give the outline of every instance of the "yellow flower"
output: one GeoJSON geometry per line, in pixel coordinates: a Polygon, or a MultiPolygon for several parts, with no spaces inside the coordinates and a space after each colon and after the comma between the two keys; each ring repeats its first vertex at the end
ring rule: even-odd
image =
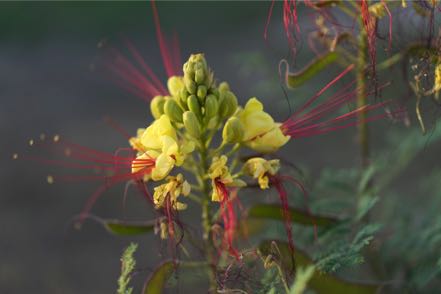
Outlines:
{"type": "Polygon", "coordinates": [[[240,111],[237,115],[244,128],[244,135],[242,143],[253,150],[264,153],[269,153],[275,151],[288,142],[290,137],[283,134],[280,128],[281,123],[276,123],[268,113],[264,112],[262,103],[255,98],[251,98],[246,104],[244,109],[240,111]]]}
{"type": "Polygon", "coordinates": [[[187,154],[192,152],[195,146],[193,142],[189,142],[182,144],[180,149],[177,142],[172,138],[168,136],[161,136],[162,147],[162,151],[156,159],[155,167],[153,168],[151,176],[154,181],[160,180],[167,176],[174,166],[181,166],[183,163],[187,154]]]}
{"type": "Polygon", "coordinates": [[[160,185],[154,188],[153,200],[156,207],[157,208],[165,207],[167,205],[167,201],[170,201],[171,208],[177,210],[181,210],[186,209],[187,205],[178,201],[179,195],[188,196],[191,190],[190,184],[184,179],[182,174],[179,174],[175,177],[170,175],[167,179],[167,183],[160,185]]]}
{"type": "Polygon", "coordinates": [[[257,157],[256,158],[252,158],[247,161],[244,165],[244,172],[249,175],[258,180],[259,185],[261,189],[267,189],[269,186],[269,179],[268,175],[275,175],[280,168],[280,164],[279,160],[267,160],[263,158],[257,157]]]}
{"type": "Polygon", "coordinates": [[[219,188],[219,185],[223,185],[225,187],[242,187],[246,185],[242,180],[238,179],[234,179],[230,173],[227,164],[228,159],[224,154],[220,157],[214,157],[211,165],[208,171],[208,175],[212,181],[212,185],[213,189],[212,194],[212,201],[220,202],[224,198],[219,188]]]}
{"type": "Polygon", "coordinates": [[[178,166],[182,165],[187,154],[192,152],[195,146],[193,142],[185,142],[179,147],[176,132],[169,119],[166,115],[162,115],[159,119],[154,121],[144,132],[141,136],[139,142],[141,143],[144,153],[140,154],[134,161],[132,165],[132,173],[151,167],[149,177],[155,181],[163,180],[169,173],[175,165],[178,166]],[[150,166],[150,162],[145,159],[154,159],[154,166],[150,166]],[[149,166],[143,165],[144,162],[149,164],[149,166]]]}

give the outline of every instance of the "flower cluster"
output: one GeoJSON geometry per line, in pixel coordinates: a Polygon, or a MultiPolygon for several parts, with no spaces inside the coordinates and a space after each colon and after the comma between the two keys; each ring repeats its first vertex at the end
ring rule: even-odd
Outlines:
{"type": "MultiPolygon", "coordinates": [[[[264,111],[264,105],[256,98],[251,98],[242,107],[226,82],[217,83],[212,70],[209,67],[203,54],[193,54],[183,66],[183,76],[174,75],[168,78],[168,94],[155,96],[150,102],[151,113],[155,120],[144,129],[138,129],[136,137],[130,138],[129,143],[138,154],[132,163],[132,173],[140,173],[144,182],[153,182],[155,186],[152,201],[157,209],[163,209],[168,216],[175,216],[174,211],[186,209],[188,205],[177,200],[181,194],[201,204],[219,203],[220,217],[223,223],[224,233],[223,241],[229,252],[238,257],[237,252],[232,245],[236,221],[234,202],[236,201],[231,192],[247,186],[242,177],[248,176],[257,181],[258,186],[263,190],[272,187],[279,191],[284,191],[280,184],[283,177],[278,175],[280,163],[277,159],[268,160],[263,157],[251,157],[245,163],[241,161],[238,155],[241,149],[249,149],[263,156],[277,151],[291,139],[327,132],[357,124],[354,120],[359,111],[371,111],[383,105],[366,106],[326,121],[316,121],[333,111],[337,110],[355,97],[354,92],[342,93],[309,110],[308,109],[325,90],[351,70],[352,65],[327,85],[316,95],[310,99],[285,122],[276,122],[270,114],[264,111]],[[195,183],[188,182],[179,168],[188,171],[190,176],[196,179],[195,183]],[[218,146],[213,146],[217,136],[222,138],[218,146]]],[[[285,193],[281,193],[281,201],[287,202],[285,193]]],[[[169,225],[174,222],[169,219],[169,225]]]]}
{"type": "MultiPolygon", "coordinates": [[[[275,122],[271,115],[264,111],[263,104],[256,98],[250,98],[243,108],[238,103],[238,99],[226,82],[217,83],[212,70],[208,66],[203,54],[193,54],[183,66],[183,76],[170,76],[167,83],[168,94],[155,96],[150,103],[151,113],[155,120],[148,127],[138,129],[136,136],[129,139],[130,146],[138,153],[131,166],[132,173],[142,173],[142,181],[158,183],[154,189],[153,202],[156,208],[175,211],[185,209],[188,205],[177,201],[180,195],[186,196],[193,193],[191,199],[209,200],[220,203],[221,213],[224,225],[226,243],[232,253],[232,243],[235,224],[235,216],[229,191],[247,186],[240,177],[247,175],[256,178],[262,189],[267,189],[270,183],[269,176],[276,176],[279,164],[277,160],[268,161],[258,157],[250,159],[240,167],[238,153],[242,147],[262,153],[273,153],[289,141],[290,135],[283,133],[282,123],[275,122]],[[180,171],[174,171],[180,167],[190,171],[198,183],[190,185],[180,171]],[[219,146],[211,147],[218,132],[222,140],[219,146]],[[196,186],[191,192],[190,186],[196,186]],[[198,191],[206,194],[197,195],[198,191]]],[[[165,215],[174,215],[172,212],[165,215]]]]}

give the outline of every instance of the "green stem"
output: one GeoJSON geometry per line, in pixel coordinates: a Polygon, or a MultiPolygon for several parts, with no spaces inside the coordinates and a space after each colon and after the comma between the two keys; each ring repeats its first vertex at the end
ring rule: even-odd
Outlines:
{"type": "Polygon", "coordinates": [[[209,165],[208,164],[208,154],[207,150],[209,146],[206,144],[210,139],[201,138],[201,146],[203,146],[200,151],[201,158],[202,172],[198,177],[201,179],[201,189],[203,194],[202,205],[202,218],[203,236],[206,258],[210,265],[208,270],[209,282],[209,293],[215,293],[217,288],[216,275],[216,266],[213,259],[214,249],[211,236],[211,231],[212,225],[211,221],[210,200],[210,187],[207,181],[204,177],[208,172],[209,165]]]}

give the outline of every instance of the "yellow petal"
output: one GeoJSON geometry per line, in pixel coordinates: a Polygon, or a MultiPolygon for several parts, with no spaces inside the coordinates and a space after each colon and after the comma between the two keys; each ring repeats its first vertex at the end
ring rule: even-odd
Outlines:
{"type": "Polygon", "coordinates": [[[169,173],[172,169],[174,165],[174,161],[171,157],[164,154],[160,154],[156,160],[155,167],[153,168],[151,176],[154,181],[158,181],[164,179],[169,173]]]}
{"type": "Polygon", "coordinates": [[[151,149],[162,150],[162,145],[161,136],[168,136],[176,141],[177,137],[176,132],[169,119],[166,115],[162,115],[159,119],[155,120],[145,131],[141,137],[141,142],[145,147],[147,149],[151,149]]]}
{"type": "Polygon", "coordinates": [[[283,134],[279,127],[276,127],[271,130],[263,135],[264,136],[257,137],[252,140],[245,142],[246,146],[256,151],[263,153],[271,153],[276,151],[285,144],[289,141],[290,137],[283,134]]]}

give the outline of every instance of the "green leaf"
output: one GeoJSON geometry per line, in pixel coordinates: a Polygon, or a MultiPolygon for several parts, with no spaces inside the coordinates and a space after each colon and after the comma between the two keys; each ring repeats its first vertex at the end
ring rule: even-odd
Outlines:
{"type": "Polygon", "coordinates": [[[117,220],[107,220],[105,219],[100,221],[106,229],[109,232],[116,235],[136,235],[148,233],[154,230],[154,222],[150,221],[150,222],[121,221],[117,220]]]}
{"type": "MultiPolygon", "coordinates": [[[[293,208],[289,208],[289,212],[291,216],[291,221],[297,223],[305,225],[327,226],[337,222],[338,220],[335,218],[327,216],[322,216],[314,215],[304,211],[293,208]]],[[[257,204],[250,208],[248,212],[248,217],[259,218],[267,218],[277,220],[284,220],[282,210],[282,206],[273,204],[257,204]]]]}
{"type": "Polygon", "coordinates": [[[286,81],[287,85],[291,88],[295,88],[300,86],[312,78],[323,69],[337,60],[338,54],[335,52],[329,52],[320,56],[315,59],[308,65],[300,71],[296,73],[291,73],[287,70],[286,77],[286,81]]]}
{"type": "Polygon", "coordinates": [[[157,267],[150,277],[149,277],[144,286],[143,293],[146,294],[162,294],[166,283],[173,273],[175,269],[174,265],[172,261],[166,261],[157,267]]]}
{"type": "MultiPolygon", "coordinates": [[[[315,270],[308,283],[308,287],[319,293],[334,293],[357,294],[369,294],[376,293],[380,286],[381,285],[375,284],[357,283],[355,282],[344,280],[334,275],[320,272],[315,270]]],[[[282,268],[292,269],[294,266],[292,263],[291,253],[288,244],[282,241],[277,241],[265,240],[259,246],[259,250],[261,254],[265,256],[272,255],[278,256],[279,261],[282,263],[282,268]],[[277,246],[277,250],[272,249],[277,246]]],[[[296,267],[305,267],[313,265],[313,261],[307,256],[307,254],[296,248],[294,252],[294,258],[296,267]]]]}

